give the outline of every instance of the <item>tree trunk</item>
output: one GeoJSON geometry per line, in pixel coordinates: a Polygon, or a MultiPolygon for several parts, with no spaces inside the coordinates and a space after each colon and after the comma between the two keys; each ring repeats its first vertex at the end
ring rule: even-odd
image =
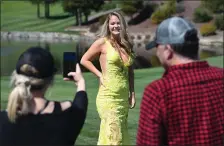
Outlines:
{"type": "Polygon", "coordinates": [[[85,14],[85,22],[88,23],[88,14],[85,14]]]}
{"type": "Polygon", "coordinates": [[[39,0],[38,0],[37,7],[37,17],[40,18],[40,4],[39,0]]]}
{"type": "Polygon", "coordinates": [[[78,26],[81,26],[82,24],[82,14],[80,9],[78,9],[78,14],[79,22],[78,26]]]}
{"type": "Polygon", "coordinates": [[[45,1],[45,18],[49,18],[50,14],[49,15],[50,11],[50,9],[49,11],[50,7],[50,5],[47,1],[46,3],[46,0],[45,1]]]}
{"type": "Polygon", "coordinates": [[[79,18],[78,11],[76,8],[75,13],[76,17],[75,15],[76,19],[76,26],[79,25],[79,20],[78,16],[79,18]]]}

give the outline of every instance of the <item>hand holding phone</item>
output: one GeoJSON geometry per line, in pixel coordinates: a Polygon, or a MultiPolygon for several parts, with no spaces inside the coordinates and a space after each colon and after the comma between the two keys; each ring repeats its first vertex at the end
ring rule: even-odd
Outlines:
{"type": "Polygon", "coordinates": [[[73,78],[72,76],[68,76],[68,73],[71,72],[75,72],[76,70],[77,57],[75,52],[64,52],[63,57],[63,77],[66,78],[72,79],[73,78]]]}
{"type": "Polygon", "coordinates": [[[83,91],[87,90],[85,88],[85,80],[82,74],[81,68],[80,67],[78,63],[76,65],[76,71],[74,72],[70,72],[68,75],[72,77],[74,79],[64,78],[64,81],[74,81],[77,86],[77,92],[79,91],[83,91]]]}

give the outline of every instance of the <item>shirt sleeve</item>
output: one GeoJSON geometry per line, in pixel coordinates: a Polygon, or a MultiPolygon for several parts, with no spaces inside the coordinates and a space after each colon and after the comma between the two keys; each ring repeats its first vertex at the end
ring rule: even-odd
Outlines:
{"type": "Polygon", "coordinates": [[[162,125],[162,121],[160,99],[160,92],[150,86],[149,86],[144,89],[143,97],[141,102],[140,111],[139,123],[138,127],[137,138],[136,142],[138,146],[158,146],[162,144],[162,137],[161,133],[162,125]]]}
{"type": "Polygon", "coordinates": [[[78,92],[77,92],[73,101],[72,106],[74,108],[81,111],[86,112],[87,110],[88,102],[87,93],[84,91],[80,91],[78,92]]]}
{"type": "Polygon", "coordinates": [[[72,116],[74,117],[76,122],[76,126],[80,128],[82,127],[85,121],[87,112],[88,102],[87,93],[84,91],[81,91],[77,92],[74,99],[72,103],[72,107],[71,107],[73,112],[71,113],[75,114],[72,116]]]}

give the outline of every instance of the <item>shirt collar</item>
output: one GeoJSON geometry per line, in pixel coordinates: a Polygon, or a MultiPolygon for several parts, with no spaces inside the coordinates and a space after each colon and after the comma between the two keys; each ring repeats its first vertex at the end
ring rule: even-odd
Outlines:
{"type": "Polygon", "coordinates": [[[194,69],[205,68],[209,67],[209,65],[207,61],[197,61],[193,62],[184,64],[175,65],[168,67],[163,75],[164,76],[165,76],[169,73],[177,70],[185,70],[194,69]]]}

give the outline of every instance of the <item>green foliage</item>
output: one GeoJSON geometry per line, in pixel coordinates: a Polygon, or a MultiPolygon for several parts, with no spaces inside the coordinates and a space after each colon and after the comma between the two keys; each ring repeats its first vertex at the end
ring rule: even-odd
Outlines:
{"type": "Polygon", "coordinates": [[[203,24],[200,28],[200,32],[202,36],[204,36],[215,35],[216,33],[216,29],[217,29],[215,25],[212,23],[205,23],[207,24],[203,24]]]}
{"type": "Polygon", "coordinates": [[[48,18],[49,18],[50,12],[50,4],[54,4],[60,1],[61,0],[29,0],[32,4],[36,4],[37,6],[37,16],[40,17],[40,4],[44,4],[45,6],[45,17],[48,18]]]}
{"type": "Polygon", "coordinates": [[[74,13],[76,10],[77,9],[82,7],[82,1],[78,0],[63,0],[63,3],[62,3],[64,11],[67,12],[74,13]]]}
{"type": "Polygon", "coordinates": [[[176,13],[176,1],[174,0],[170,1],[169,1],[162,5],[158,7],[158,9],[153,13],[151,17],[152,23],[157,24],[161,23],[164,20],[170,17],[174,14],[176,13]]]}
{"type": "Polygon", "coordinates": [[[212,13],[206,8],[202,7],[197,7],[199,8],[196,8],[193,14],[193,16],[194,18],[193,17],[194,22],[207,22],[213,19],[212,13]]]}
{"type": "Polygon", "coordinates": [[[224,5],[223,0],[203,0],[202,3],[203,7],[204,6],[213,12],[217,13],[224,12],[224,5]]]}
{"type": "Polygon", "coordinates": [[[127,15],[131,16],[139,10],[143,8],[143,0],[130,0],[126,1],[122,1],[121,4],[121,8],[123,12],[127,15]]]}
{"type": "Polygon", "coordinates": [[[60,1],[60,0],[29,0],[31,3],[36,4],[41,3],[39,4],[44,4],[45,2],[46,1],[46,3],[52,4],[60,1]]]}
{"type": "Polygon", "coordinates": [[[215,24],[217,28],[217,29],[224,30],[224,21],[223,17],[224,19],[224,14],[223,13],[218,15],[215,17],[215,24]]]}
{"type": "Polygon", "coordinates": [[[137,10],[136,8],[130,5],[123,5],[122,8],[122,10],[125,14],[130,16],[134,14],[137,10]]]}
{"type": "Polygon", "coordinates": [[[106,11],[107,10],[111,9],[115,9],[117,4],[115,4],[117,3],[112,1],[108,3],[106,3],[102,6],[102,10],[106,11]]]}
{"type": "Polygon", "coordinates": [[[83,12],[93,10],[98,11],[104,3],[104,1],[102,0],[63,0],[62,6],[63,4],[64,11],[73,13],[77,10],[75,9],[82,9],[83,12]]]}
{"type": "Polygon", "coordinates": [[[157,24],[161,23],[162,21],[169,17],[170,16],[166,14],[165,11],[166,10],[158,9],[157,11],[153,13],[151,17],[152,23],[157,24]]]}
{"type": "Polygon", "coordinates": [[[63,0],[62,4],[63,6],[64,11],[69,12],[76,15],[76,21],[77,25],[81,25],[82,21],[81,16],[82,13],[85,15],[86,19],[85,21],[88,21],[88,15],[90,15],[91,11],[91,10],[98,11],[104,3],[104,1],[102,0],[63,0]]]}
{"type": "Polygon", "coordinates": [[[160,6],[156,3],[152,3],[150,2],[143,7],[152,9],[153,12],[160,6]]]}

